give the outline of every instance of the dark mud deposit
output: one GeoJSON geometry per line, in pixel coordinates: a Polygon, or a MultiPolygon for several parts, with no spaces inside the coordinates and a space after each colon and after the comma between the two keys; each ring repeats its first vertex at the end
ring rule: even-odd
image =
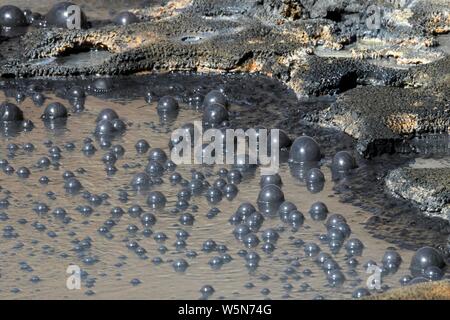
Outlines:
{"type": "MultiPolygon", "coordinates": [[[[0,40],[0,98],[2,117],[0,144],[0,225],[3,238],[0,247],[0,298],[218,298],[330,299],[362,297],[400,287],[413,279],[403,277],[413,272],[414,282],[449,279],[446,263],[449,257],[449,203],[450,61],[446,37],[436,37],[450,30],[448,1],[409,1],[399,9],[384,1],[193,1],[133,4],[132,13],[117,16],[128,3],[110,13],[107,2],[80,3],[87,17],[81,31],[52,27],[50,18],[39,18],[24,29],[2,29],[0,40]],[[206,123],[233,128],[278,128],[285,131],[279,175],[261,180],[256,166],[178,165],[170,163],[171,132],[184,124],[202,120],[206,123]],[[82,290],[67,291],[65,269],[73,263],[82,267],[82,290]],[[382,269],[382,289],[366,291],[367,267],[376,262],[382,269]],[[369,5],[383,8],[383,26],[375,31],[367,27],[369,5]],[[262,214],[274,202],[279,210],[275,215],[262,214]],[[313,142],[295,144],[301,135],[311,136],[313,142]],[[419,261],[431,261],[415,273],[419,261]],[[431,247],[414,256],[420,247],[431,247]],[[444,264],[433,263],[436,255],[444,264]]],[[[46,11],[35,4],[33,11],[46,11]]]]}

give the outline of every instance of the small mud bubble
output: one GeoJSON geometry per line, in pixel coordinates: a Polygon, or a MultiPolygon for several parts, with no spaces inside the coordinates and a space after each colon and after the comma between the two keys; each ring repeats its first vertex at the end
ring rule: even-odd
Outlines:
{"type": "Polygon", "coordinates": [[[291,226],[295,228],[297,228],[303,225],[304,221],[304,216],[300,211],[296,210],[292,210],[289,214],[288,219],[288,221],[291,226]]]}
{"type": "Polygon", "coordinates": [[[178,101],[174,98],[170,96],[164,96],[158,101],[157,108],[158,114],[162,114],[171,113],[177,112],[179,110],[179,106],[178,101]]]}
{"type": "Polygon", "coordinates": [[[227,174],[227,179],[229,183],[237,184],[241,183],[242,179],[242,174],[239,170],[233,169],[234,170],[230,170],[227,174]]]}
{"type": "Polygon", "coordinates": [[[256,247],[260,242],[260,241],[257,235],[253,233],[248,233],[250,234],[245,235],[242,239],[243,244],[247,247],[250,248],[256,247]]]}
{"type": "Polygon", "coordinates": [[[109,108],[104,108],[106,109],[101,110],[98,115],[95,121],[98,123],[99,122],[103,120],[106,120],[111,121],[119,118],[118,114],[113,110],[109,108]]]}
{"type": "Polygon", "coordinates": [[[264,242],[275,243],[277,242],[279,238],[279,233],[274,229],[271,228],[267,229],[262,232],[262,238],[264,242]]]}
{"type": "Polygon", "coordinates": [[[87,88],[95,93],[101,94],[109,92],[113,89],[113,83],[111,79],[97,79],[87,88]]]}
{"type": "Polygon", "coordinates": [[[188,213],[184,213],[180,216],[179,221],[182,225],[193,225],[195,220],[195,218],[192,214],[188,213]]]}
{"type": "Polygon", "coordinates": [[[150,192],[147,198],[147,203],[149,207],[156,209],[160,209],[165,207],[166,203],[166,198],[163,193],[162,193],[159,191],[153,191],[151,192],[150,192]]]}
{"type": "Polygon", "coordinates": [[[326,180],[325,179],[324,175],[320,169],[316,168],[313,168],[309,170],[306,175],[306,179],[305,179],[308,184],[315,184],[322,183],[326,180]]]}
{"type": "Polygon", "coordinates": [[[145,139],[141,139],[137,141],[135,145],[135,150],[136,148],[137,153],[142,154],[146,154],[150,147],[150,145],[145,139]]]}
{"type": "Polygon", "coordinates": [[[38,92],[32,94],[31,98],[33,102],[37,107],[41,107],[45,102],[46,98],[45,97],[42,93],[38,92]]]}
{"type": "Polygon", "coordinates": [[[354,299],[358,299],[369,296],[371,295],[369,290],[365,288],[357,288],[352,294],[352,298],[354,299]]]}
{"type": "Polygon", "coordinates": [[[44,120],[54,120],[63,118],[67,118],[68,115],[67,110],[65,106],[58,102],[53,102],[48,105],[44,111],[44,112],[41,117],[44,120]]]}
{"type": "Polygon", "coordinates": [[[78,179],[74,178],[70,178],[66,180],[64,184],[64,189],[69,193],[75,193],[79,192],[82,188],[82,185],[78,179]]]}
{"type": "Polygon", "coordinates": [[[22,110],[14,104],[7,102],[5,102],[0,105],[0,120],[3,122],[10,122],[21,121],[24,119],[22,110]]]}
{"type": "Polygon", "coordinates": [[[140,21],[139,20],[135,14],[131,12],[127,11],[123,11],[116,15],[113,20],[116,25],[126,26],[132,24],[137,23],[140,21]]]}
{"type": "Polygon", "coordinates": [[[312,257],[317,255],[321,250],[319,246],[317,244],[313,243],[305,243],[304,246],[304,251],[307,256],[312,257]]]}
{"type": "Polygon", "coordinates": [[[361,256],[363,251],[364,247],[363,243],[358,239],[356,238],[352,238],[347,241],[345,245],[345,248],[348,254],[354,256],[361,256]]]}
{"type": "Polygon", "coordinates": [[[398,269],[402,263],[402,259],[399,253],[393,250],[387,250],[384,255],[382,259],[382,263],[383,267],[387,269],[388,272],[395,273],[398,269]]]}
{"type": "Polygon", "coordinates": [[[228,101],[224,94],[221,91],[217,90],[211,90],[205,97],[203,101],[204,108],[205,108],[214,104],[218,104],[221,105],[226,108],[228,107],[228,101]]]}
{"type": "Polygon", "coordinates": [[[23,179],[27,179],[30,175],[31,173],[29,169],[25,167],[21,167],[17,169],[16,173],[19,177],[23,179]]]}
{"type": "Polygon", "coordinates": [[[279,174],[276,174],[272,175],[265,175],[261,176],[260,183],[260,187],[263,188],[264,186],[272,184],[276,185],[281,188],[282,184],[282,182],[281,178],[279,174]]]}
{"type": "Polygon", "coordinates": [[[215,291],[213,287],[210,285],[204,285],[200,290],[201,295],[206,298],[212,296],[215,291]]]}
{"type": "Polygon", "coordinates": [[[224,121],[228,121],[229,117],[228,111],[227,111],[225,107],[219,104],[215,103],[215,104],[208,105],[204,110],[203,113],[203,117],[202,119],[204,124],[208,127],[217,127],[221,125],[224,121]]]}
{"type": "Polygon", "coordinates": [[[332,164],[332,169],[338,172],[347,172],[352,169],[356,168],[356,162],[354,158],[349,152],[345,151],[340,151],[333,157],[332,164]]]}
{"type": "Polygon", "coordinates": [[[345,277],[343,273],[339,270],[335,270],[337,269],[330,271],[327,275],[327,279],[330,285],[334,287],[337,287],[342,285],[345,281],[345,277]]]}
{"type": "Polygon", "coordinates": [[[428,266],[424,271],[423,276],[427,278],[431,281],[437,281],[441,280],[444,276],[444,271],[440,268],[436,266],[428,266]]]}
{"type": "Polygon", "coordinates": [[[186,271],[189,266],[189,265],[186,260],[182,259],[178,259],[173,262],[172,266],[176,272],[181,272],[181,273],[186,271]]]}
{"type": "Polygon", "coordinates": [[[328,210],[327,206],[322,202],[316,202],[312,204],[309,210],[310,215],[313,220],[318,221],[322,221],[326,219],[329,211],[328,210]]]}
{"type": "Polygon", "coordinates": [[[148,156],[148,160],[152,160],[157,161],[161,163],[163,163],[167,161],[167,155],[164,150],[163,150],[159,148],[152,148],[149,152],[148,156]]]}

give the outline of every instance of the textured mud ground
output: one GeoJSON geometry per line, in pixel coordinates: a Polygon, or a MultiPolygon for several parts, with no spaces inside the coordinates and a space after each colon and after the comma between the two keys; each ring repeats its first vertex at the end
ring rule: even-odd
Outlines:
{"type": "MultiPolygon", "coordinates": [[[[93,80],[50,80],[56,76],[88,76],[98,74],[116,75],[152,71],[182,71],[263,73],[286,85],[262,77],[173,75],[114,79],[114,89],[106,94],[88,97],[85,113],[71,116],[64,128],[46,128],[38,118],[41,112],[28,98],[20,106],[37,127],[30,133],[3,132],[2,153],[10,142],[35,144],[38,148],[31,156],[21,151],[10,161],[17,168],[21,165],[31,167],[32,175],[26,182],[13,175],[2,179],[3,192],[12,204],[1,217],[5,235],[18,234],[17,238],[7,240],[1,254],[9,262],[1,264],[0,279],[2,297],[87,297],[122,297],[123,292],[134,298],[196,298],[202,285],[211,284],[216,289],[215,298],[263,297],[280,298],[313,298],[319,294],[327,298],[349,298],[356,287],[364,287],[366,276],[362,264],[370,259],[380,261],[386,248],[394,245],[402,255],[403,263],[398,273],[383,280],[389,286],[398,287],[400,275],[406,274],[412,251],[427,244],[445,249],[450,228],[447,220],[425,216],[416,203],[403,200],[412,180],[386,193],[385,178],[389,171],[423,161],[428,173],[434,166],[428,158],[438,159],[448,165],[448,112],[449,80],[448,35],[436,37],[449,31],[449,3],[445,1],[407,1],[407,7],[397,8],[385,1],[212,1],[146,2],[145,8],[136,1],[121,1],[110,10],[110,1],[79,1],[91,21],[91,28],[82,31],[30,28],[24,37],[1,36],[0,73],[5,79],[1,85],[9,101],[32,83],[43,85],[49,101],[63,101],[64,91],[76,83],[86,88],[93,80]],[[318,141],[326,158],[322,166],[327,179],[323,192],[313,195],[292,177],[290,169],[284,164],[281,171],[286,199],[293,201],[307,217],[306,226],[295,233],[286,228],[277,244],[278,249],[268,257],[258,248],[263,258],[256,273],[248,273],[244,260],[235,253],[244,247],[234,239],[228,218],[242,201],[256,201],[259,176],[249,177],[240,185],[238,198],[229,203],[225,199],[218,206],[222,211],[214,220],[205,217],[209,207],[203,197],[193,199],[198,208],[195,226],[185,227],[191,234],[187,245],[200,253],[183,276],[173,272],[170,261],[184,254],[172,248],[179,217],[168,212],[174,204],[175,190],[165,181],[160,188],[168,195],[169,205],[152,230],[168,233],[167,254],[161,254],[155,241],[138,233],[135,237],[148,252],[149,259],[143,261],[125,247],[130,237],[125,227],[140,222],[125,215],[114,228],[114,239],[108,240],[96,233],[114,205],[127,209],[133,201],[146,202],[142,196],[131,194],[129,204],[119,202],[117,192],[126,188],[139,160],[133,145],[140,138],[167,149],[167,134],[179,124],[201,117],[187,102],[195,102],[199,85],[203,94],[210,89],[223,88],[232,101],[232,127],[265,126],[283,128],[294,138],[306,133],[318,141]],[[306,213],[313,200],[323,200],[332,212],[341,213],[347,218],[355,236],[363,241],[366,248],[355,273],[346,269],[344,249],[335,257],[348,279],[340,289],[328,287],[324,273],[292,243],[297,239],[319,243],[318,235],[327,231],[322,223],[311,221],[306,213]],[[116,175],[107,178],[100,159],[104,151],[98,151],[91,162],[78,151],[84,138],[92,133],[94,118],[103,107],[112,107],[132,125],[121,141],[127,152],[116,175]],[[77,173],[92,193],[109,193],[110,199],[89,217],[82,217],[75,209],[84,199],[64,195],[61,174],[66,166],[71,170],[84,167],[86,174],[77,173]],[[48,150],[42,143],[48,138],[61,147],[69,140],[78,146],[77,152],[64,153],[60,168],[49,169],[50,185],[37,193],[39,170],[31,166],[48,150]],[[142,98],[149,89],[158,97],[169,94],[185,102],[176,124],[160,126],[154,103],[149,107],[142,98]],[[358,157],[358,168],[349,176],[332,183],[328,167],[332,156],[339,150],[348,150],[358,157]],[[200,252],[202,242],[211,237],[229,247],[233,260],[218,271],[212,271],[207,262],[213,255],[200,252]],[[81,264],[86,271],[82,291],[66,294],[64,272],[69,263],[81,264]],[[62,224],[50,213],[39,217],[32,209],[38,199],[52,208],[69,203],[70,224],[62,224]],[[367,7],[373,3],[386,11],[386,23],[378,33],[366,29],[367,7]],[[125,27],[112,26],[109,20],[118,10],[131,7],[143,22],[125,27]],[[77,253],[72,249],[87,236],[93,239],[91,248],[77,253]],[[85,257],[99,258],[94,265],[83,265],[85,257]],[[160,255],[165,263],[155,267],[151,260],[160,255]],[[43,223],[47,229],[37,232],[35,221],[43,223]],[[47,191],[56,192],[56,201],[48,197],[47,191]],[[246,282],[255,283],[254,289],[243,288],[246,282]],[[136,287],[129,283],[138,278],[142,283],[136,287]],[[310,277],[302,271],[308,268],[314,272],[310,277]],[[22,77],[42,80],[8,80],[22,77]],[[27,224],[17,223],[25,215],[27,224]],[[45,255],[49,262],[44,265],[41,257],[45,255]],[[148,119],[142,119],[143,111],[148,112],[148,119]],[[402,197],[392,198],[391,191],[402,197]]],[[[44,13],[54,1],[20,1],[14,4],[44,13]]],[[[262,229],[280,224],[279,220],[266,220],[262,229]]],[[[179,168],[184,177],[190,177],[189,168],[179,168]]],[[[433,176],[425,174],[419,184],[433,176]]],[[[438,203],[448,198],[444,191],[438,203]]]]}

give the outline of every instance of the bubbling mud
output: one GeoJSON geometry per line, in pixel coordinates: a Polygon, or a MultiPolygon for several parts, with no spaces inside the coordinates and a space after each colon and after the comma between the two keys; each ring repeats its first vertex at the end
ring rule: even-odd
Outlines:
{"type": "Polygon", "coordinates": [[[388,157],[372,162],[357,157],[352,148],[352,140],[335,132],[301,125],[292,114],[303,108],[320,108],[322,102],[297,103],[295,94],[271,80],[260,76],[210,76],[178,74],[170,75],[78,80],[74,81],[28,80],[2,81],[0,100],[13,103],[18,91],[26,95],[17,106],[35,125],[31,131],[18,131],[15,135],[3,134],[0,138],[0,227],[3,240],[0,244],[1,298],[193,298],[246,298],[319,299],[359,298],[418,280],[416,269],[426,280],[449,277],[439,258],[446,259],[445,253],[435,249],[416,249],[444,243],[445,230],[427,229],[425,223],[409,226],[407,236],[403,232],[404,213],[381,227],[379,221],[410,206],[399,200],[379,201],[388,195],[376,187],[377,173],[384,164],[399,165],[410,159],[406,155],[395,163],[388,157]],[[261,177],[257,168],[240,163],[235,165],[177,165],[170,160],[170,132],[184,126],[190,132],[189,124],[201,119],[210,106],[218,105],[228,112],[230,126],[238,128],[264,127],[285,129],[286,148],[292,140],[291,153],[281,165],[277,175],[261,177]],[[60,115],[61,106],[70,106],[74,98],[84,100],[84,111],[71,113],[50,125],[40,120],[41,114],[60,115]],[[67,290],[67,269],[71,264],[81,267],[81,290],[67,290]],[[367,266],[380,266],[381,287],[373,290],[367,287],[367,266]],[[45,105],[37,106],[31,99],[37,91],[46,97],[45,105]],[[174,110],[178,113],[169,121],[161,116],[174,110]],[[423,255],[430,262],[423,265],[417,262],[423,255]],[[155,99],[147,100],[149,89],[155,99]],[[320,188],[310,186],[320,182],[320,188]],[[300,137],[304,133],[312,138],[300,137]]]}

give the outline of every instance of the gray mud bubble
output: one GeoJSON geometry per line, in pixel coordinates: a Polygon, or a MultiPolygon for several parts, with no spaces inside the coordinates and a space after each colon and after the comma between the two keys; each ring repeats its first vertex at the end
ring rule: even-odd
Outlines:
{"type": "Polygon", "coordinates": [[[257,202],[259,210],[269,215],[274,215],[277,213],[280,206],[285,200],[283,192],[279,186],[273,184],[269,184],[264,186],[261,190],[258,196],[257,202]]]}
{"type": "Polygon", "coordinates": [[[93,83],[88,86],[88,90],[92,91],[94,93],[99,94],[103,94],[111,92],[113,89],[113,80],[109,78],[99,78],[101,79],[96,79],[93,83]]]}
{"type": "Polygon", "coordinates": [[[328,210],[327,206],[322,202],[316,202],[312,204],[309,210],[310,215],[312,219],[318,221],[322,221],[326,219],[329,211],[328,210]]]}
{"type": "Polygon", "coordinates": [[[320,148],[317,142],[312,138],[307,136],[303,136],[295,139],[291,147],[289,156],[289,160],[291,163],[300,164],[316,163],[320,161],[322,156],[320,148]]]}
{"type": "Polygon", "coordinates": [[[278,212],[277,212],[281,221],[285,223],[288,223],[289,217],[290,212],[296,210],[298,210],[297,209],[296,205],[291,202],[287,201],[286,201],[282,203],[281,204],[278,209],[278,212]]]}
{"type": "Polygon", "coordinates": [[[150,208],[157,209],[161,209],[165,207],[167,201],[165,196],[164,195],[164,194],[159,191],[153,191],[149,193],[147,199],[147,203],[150,208]]]}
{"type": "Polygon", "coordinates": [[[24,118],[22,110],[14,104],[7,102],[3,102],[5,103],[0,104],[0,120],[3,122],[15,122],[24,120],[24,118]]]}
{"type": "MultiPolygon", "coordinates": [[[[68,17],[69,14],[68,9],[72,6],[76,6],[76,4],[69,2],[61,2],[54,5],[45,16],[45,20],[48,26],[67,29],[69,25],[70,21],[68,17]]],[[[85,30],[88,26],[88,22],[86,17],[83,11],[81,11],[80,22],[80,27],[85,30]]]]}
{"type": "Polygon", "coordinates": [[[125,11],[121,12],[116,15],[113,20],[116,25],[126,26],[131,24],[138,23],[139,21],[138,17],[133,13],[128,11],[125,11]]]}
{"type": "Polygon", "coordinates": [[[174,114],[178,112],[179,110],[179,106],[178,101],[174,98],[170,96],[165,96],[158,100],[157,108],[158,114],[162,115],[169,114],[174,114]]]}
{"type": "Polygon", "coordinates": [[[219,90],[213,90],[209,92],[208,92],[203,101],[203,107],[205,108],[211,105],[216,104],[222,105],[223,107],[228,108],[229,103],[228,100],[223,93],[219,90]]]}
{"type": "Polygon", "coordinates": [[[261,188],[267,185],[273,184],[276,185],[281,188],[282,186],[282,180],[279,174],[277,173],[278,174],[270,175],[265,175],[261,176],[260,181],[260,186],[261,188]]]}
{"type": "Polygon", "coordinates": [[[354,158],[349,152],[345,151],[340,151],[333,157],[332,164],[332,169],[336,171],[336,172],[340,172],[345,173],[357,167],[357,166],[356,162],[354,158]]]}
{"type": "Polygon", "coordinates": [[[399,253],[394,250],[387,250],[383,256],[382,261],[383,266],[387,271],[391,273],[395,273],[398,269],[399,268],[401,263],[402,263],[402,259],[399,253]]]}
{"type": "Polygon", "coordinates": [[[133,189],[139,191],[143,190],[147,190],[151,187],[153,183],[150,176],[146,173],[142,172],[143,173],[139,173],[135,174],[131,182],[130,183],[133,189]]]}
{"type": "Polygon", "coordinates": [[[224,122],[229,120],[229,114],[227,110],[224,106],[217,103],[213,103],[205,107],[203,111],[203,116],[202,120],[205,126],[209,127],[213,127],[213,128],[221,126],[224,122]]]}
{"type": "Polygon", "coordinates": [[[8,28],[23,27],[27,25],[27,20],[22,10],[19,8],[15,6],[11,5],[7,5],[0,7],[0,26],[3,27],[8,28]]]}
{"type": "Polygon", "coordinates": [[[352,256],[361,256],[363,251],[364,247],[363,243],[358,239],[356,238],[352,238],[347,241],[345,245],[345,248],[348,254],[352,256]]]}
{"type": "Polygon", "coordinates": [[[44,111],[44,112],[41,117],[44,121],[50,121],[60,119],[67,118],[68,114],[67,109],[65,106],[58,102],[53,102],[48,105],[44,111]]]}
{"type": "Polygon", "coordinates": [[[118,114],[113,110],[109,108],[105,108],[100,111],[96,119],[96,121],[97,123],[101,121],[102,120],[112,121],[119,118],[118,114]]]}
{"type": "Polygon", "coordinates": [[[278,145],[279,149],[284,150],[288,149],[292,144],[292,141],[289,136],[284,130],[278,129],[278,135],[273,135],[271,130],[270,132],[269,130],[269,135],[267,140],[268,146],[268,150],[271,151],[272,144],[273,145],[278,145]]]}
{"type": "Polygon", "coordinates": [[[74,177],[67,179],[64,183],[64,188],[68,193],[75,194],[79,192],[83,188],[82,185],[78,179],[74,177]]]}
{"type": "Polygon", "coordinates": [[[308,184],[321,184],[325,182],[325,177],[323,173],[320,169],[317,168],[313,168],[309,170],[306,175],[306,179],[305,179],[308,184]]]}
{"type": "Polygon", "coordinates": [[[163,96],[158,102],[158,104],[156,108],[158,112],[159,118],[162,124],[163,123],[170,123],[174,121],[175,121],[178,116],[179,112],[179,107],[178,102],[175,98],[168,96],[163,96]]]}
{"type": "Polygon", "coordinates": [[[445,269],[446,265],[445,261],[441,253],[437,249],[430,247],[422,247],[415,253],[411,260],[410,267],[411,273],[415,276],[422,276],[427,268],[432,266],[436,267],[440,269],[445,269]]]}
{"type": "Polygon", "coordinates": [[[67,96],[72,99],[84,99],[86,95],[85,96],[85,92],[83,88],[79,86],[72,86],[67,92],[67,96]]]}

